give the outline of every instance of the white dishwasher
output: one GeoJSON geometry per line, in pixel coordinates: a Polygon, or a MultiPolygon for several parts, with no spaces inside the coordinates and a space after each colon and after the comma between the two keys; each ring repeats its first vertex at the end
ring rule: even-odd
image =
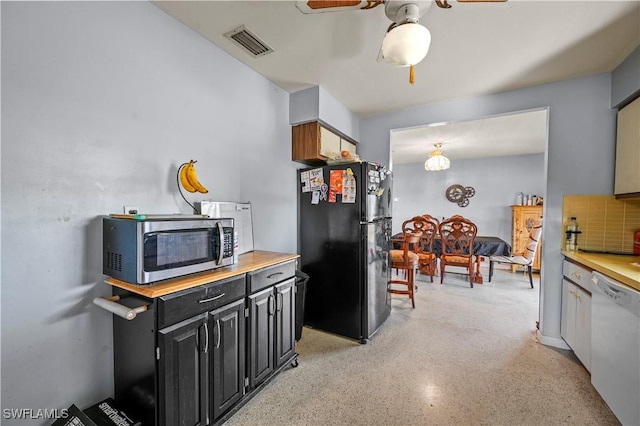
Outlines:
{"type": "Polygon", "coordinates": [[[592,289],[591,382],[619,420],[624,425],[640,425],[640,292],[633,289],[597,272],[592,273],[593,284],[592,289]]]}

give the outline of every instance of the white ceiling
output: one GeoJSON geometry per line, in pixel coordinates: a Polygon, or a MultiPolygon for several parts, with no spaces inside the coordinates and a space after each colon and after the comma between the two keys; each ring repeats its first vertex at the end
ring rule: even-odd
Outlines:
{"type": "Polygon", "coordinates": [[[450,159],[491,157],[532,154],[545,152],[546,146],[547,123],[547,109],[538,110],[488,117],[476,120],[450,123],[436,123],[408,129],[396,130],[391,133],[391,144],[393,165],[419,162],[423,163],[428,157],[428,152],[435,149],[434,143],[441,143],[444,155],[450,159]]]}
{"type": "MultiPolygon", "coordinates": [[[[293,1],[182,1],[153,1],[157,6],[259,73],[291,93],[313,86],[320,86],[356,115],[368,117],[444,100],[482,95],[611,71],[640,44],[640,0],[594,0],[546,1],[509,0],[504,3],[461,3],[451,0],[452,8],[442,9],[432,5],[419,21],[431,31],[432,41],[428,55],[415,69],[415,85],[409,84],[409,70],[376,62],[380,46],[389,22],[382,5],[369,10],[354,10],[307,15],[300,12],[293,1]],[[273,49],[274,53],[255,58],[223,35],[243,24],[273,49]]],[[[480,131],[468,127],[477,122],[456,125],[451,136],[444,133],[449,126],[441,126],[439,137],[445,142],[444,149],[454,157],[456,143],[464,144],[463,134],[476,134],[480,131]]],[[[481,145],[478,138],[473,146],[493,156],[492,149],[501,147],[504,138],[485,136],[488,145],[481,145]]],[[[403,135],[395,132],[394,148],[399,156],[410,148],[402,147],[403,135]]],[[[418,129],[411,129],[407,135],[407,142],[417,147],[418,129]]],[[[406,156],[418,157],[434,147],[429,143],[406,156]]],[[[528,126],[517,118],[513,122],[521,128],[528,126]]],[[[482,125],[489,129],[502,119],[482,125]]],[[[513,136],[514,145],[524,145],[526,140],[516,141],[513,136]]],[[[394,164],[407,161],[394,157],[394,164]]],[[[433,126],[421,129],[434,133],[433,126]]],[[[515,132],[529,139],[526,132],[515,132]]],[[[423,134],[423,141],[433,135],[423,134]]]]}

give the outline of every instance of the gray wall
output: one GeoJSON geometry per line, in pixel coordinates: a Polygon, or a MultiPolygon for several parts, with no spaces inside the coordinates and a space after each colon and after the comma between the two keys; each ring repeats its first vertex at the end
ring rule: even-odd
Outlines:
{"type": "Polygon", "coordinates": [[[423,163],[393,165],[394,189],[393,220],[393,233],[401,232],[401,226],[403,221],[417,215],[428,213],[440,219],[457,214],[470,218],[478,227],[479,235],[500,237],[507,242],[511,241],[511,206],[515,203],[516,193],[521,191],[527,194],[544,195],[544,154],[531,154],[527,155],[473,159],[452,160],[451,169],[439,172],[425,172],[423,163]],[[449,201],[445,195],[446,188],[454,184],[474,187],[475,195],[469,199],[469,205],[463,208],[449,201]]]}
{"type": "MultiPolygon", "coordinates": [[[[176,186],[176,171],[181,163],[196,158],[198,175],[211,192],[205,195],[185,194],[189,200],[248,200],[253,203],[256,249],[296,252],[295,164],[290,161],[289,95],[148,2],[2,2],[2,216],[2,408],[64,409],[73,403],[83,407],[113,394],[111,315],[90,303],[94,296],[110,294],[110,287],[102,282],[100,215],[120,211],[125,204],[137,206],[146,213],[191,212],[179,195],[176,186]]],[[[51,424],[46,420],[12,421],[3,419],[2,424],[51,424]]]]}
{"type": "Polygon", "coordinates": [[[640,47],[637,47],[612,73],[612,82],[611,107],[617,107],[621,104],[630,102],[640,94],[640,47]]]}
{"type": "Polygon", "coordinates": [[[364,158],[389,164],[390,152],[390,132],[394,129],[444,122],[471,120],[487,116],[531,109],[549,107],[549,137],[545,160],[546,170],[545,206],[543,212],[545,218],[542,280],[540,304],[541,339],[545,343],[563,346],[560,335],[562,257],[561,253],[562,223],[562,195],[567,194],[612,194],[615,157],[615,111],[610,108],[611,77],[609,73],[496,94],[437,103],[361,120],[361,142],[360,151],[364,158]]]}
{"type": "Polygon", "coordinates": [[[359,140],[359,118],[344,106],[320,86],[314,86],[291,94],[290,99],[290,124],[294,125],[316,120],[321,120],[337,130],[357,141],[359,140]]]}
{"type": "Polygon", "coordinates": [[[318,120],[320,115],[319,113],[320,103],[320,90],[319,86],[315,86],[295,92],[290,95],[290,124],[294,125],[311,121],[318,120]]]}

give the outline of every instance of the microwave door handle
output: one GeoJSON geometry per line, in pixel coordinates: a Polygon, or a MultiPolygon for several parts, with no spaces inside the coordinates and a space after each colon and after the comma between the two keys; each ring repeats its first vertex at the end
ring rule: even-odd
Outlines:
{"type": "Polygon", "coordinates": [[[224,237],[223,228],[221,222],[216,222],[216,226],[218,233],[219,244],[218,245],[219,250],[218,255],[216,262],[217,265],[220,265],[222,262],[224,250],[224,237]]]}

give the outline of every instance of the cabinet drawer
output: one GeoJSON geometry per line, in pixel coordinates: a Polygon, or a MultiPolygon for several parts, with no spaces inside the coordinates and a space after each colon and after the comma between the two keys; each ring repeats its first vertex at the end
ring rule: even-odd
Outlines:
{"type": "Polygon", "coordinates": [[[583,266],[564,260],[563,267],[563,275],[568,279],[581,287],[590,293],[591,293],[591,270],[583,266]]]}
{"type": "Polygon", "coordinates": [[[249,273],[248,276],[248,292],[253,293],[262,289],[273,285],[284,280],[295,276],[295,261],[291,261],[260,269],[249,273]]]}
{"type": "Polygon", "coordinates": [[[210,311],[241,298],[245,296],[246,292],[245,275],[239,276],[213,282],[158,298],[158,329],[191,317],[205,311],[210,311]]]}

